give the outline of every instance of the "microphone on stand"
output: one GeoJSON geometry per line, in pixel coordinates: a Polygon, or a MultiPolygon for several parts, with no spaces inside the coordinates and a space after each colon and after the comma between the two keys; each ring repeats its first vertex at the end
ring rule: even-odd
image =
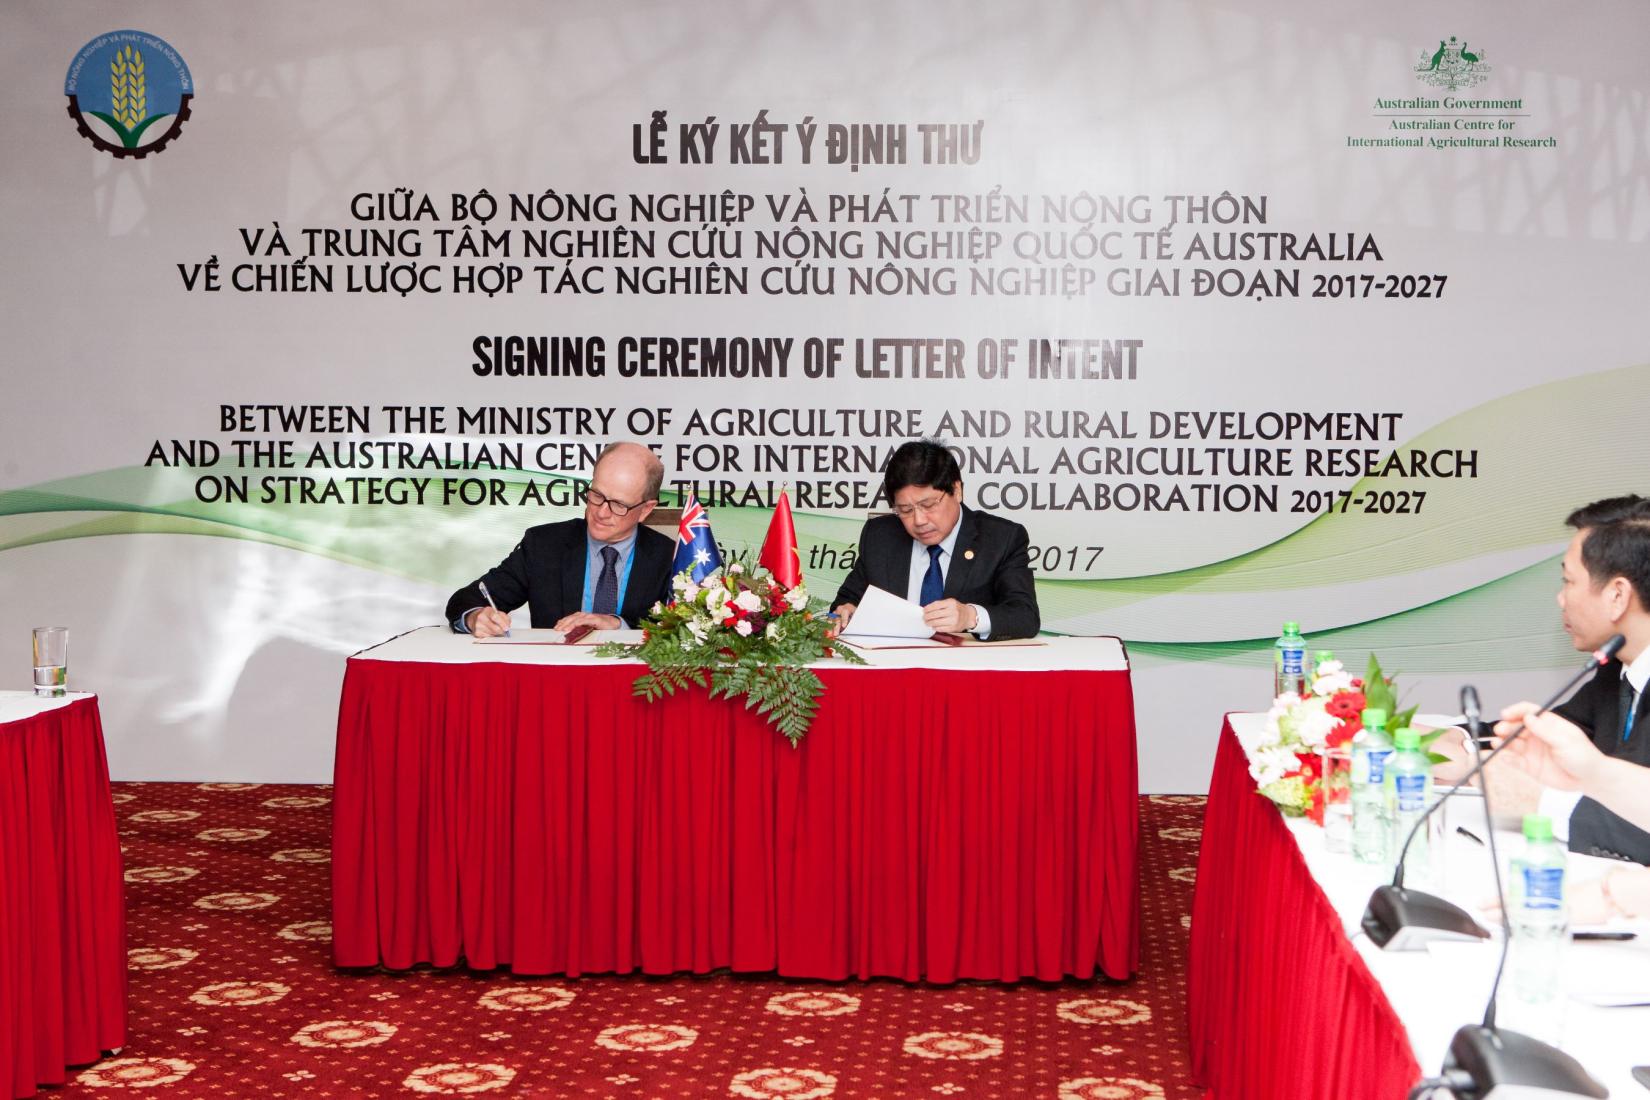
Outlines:
{"type": "MultiPolygon", "coordinates": [[[[1496,1029],[1497,998],[1513,934],[1496,852],[1493,825],[1488,838],[1503,933],[1503,944],[1481,1024],[1461,1026],[1452,1038],[1443,1066],[1443,1080],[1459,1100],[1489,1100],[1538,1095],[1558,1100],[1568,1097],[1606,1098],[1609,1094],[1575,1058],[1548,1044],[1518,1032],[1496,1029]]],[[[1483,761],[1478,745],[1482,723],[1476,691],[1470,686],[1462,688],[1462,701],[1476,758],[1483,761]]],[[[1620,634],[1599,651],[1605,662],[1619,649],[1620,634]]],[[[1487,787],[1485,793],[1486,821],[1490,819],[1487,787]]]]}
{"type": "MultiPolygon", "coordinates": [[[[1360,924],[1375,946],[1389,950],[1417,950],[1434,940],[1469,940],[1489,938],[1489,934],[1464,910],[1439,896],[1404,888],[1404,862],[1415,836],[1439,807],[1485,768],[1489,762],[1525,731],[1521,723],[1493,751],[1480,755],[1472,768],[1429,807],[1410,829],[1399,852],[1392,883],[1374,890],[1360,924]]],[[[1587,676],[1610,661],[1625,643],[1624,635],[1616,634],[1590,656],[1588,663],[1539,708],[1538,713],[1545,713],[1587,676]]]]}

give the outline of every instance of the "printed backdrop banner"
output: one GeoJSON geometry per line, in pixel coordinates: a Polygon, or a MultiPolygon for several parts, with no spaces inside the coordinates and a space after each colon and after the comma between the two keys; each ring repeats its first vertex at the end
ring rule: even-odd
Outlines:
{"type": "Polygon", "coordinates": [[[125,3],[23,0],[0,9],[0,51],[11,92],[1,124],[5,388],[0,405],[0,643],[18,687],[29,626],[70,626],[70,684],[102,693],[114,773],[125,779],[327,780],[343,658],[367,644],[440,617],[446,594],[506,555],[525,527],[574,515],[597,450],[616,438],[654,445],[667,468],[666,505],[695,490],[729,559],[756,553],[777,493],[789,489],[809,588],[828,598],[847,570],[890,451],[906,438],[941,436],[957,450],[967,502],[1027,525],[1046,630],[1122,636],[1135,661],[1145,789],[1202,790],[1223,711],[1267,704],[1271,643],[1286,618],[1353,663],[1376,651],[1426,709],[1447,710],[1467,679],[1495,704],[1537,695],[1576,663],[1551,601],[1572,506],[1649,486],[1650,354],[1641,317],[1650,276],[1650,9],[1640,3],[1168,3],[683,5],[530,3],[125,3]]]}

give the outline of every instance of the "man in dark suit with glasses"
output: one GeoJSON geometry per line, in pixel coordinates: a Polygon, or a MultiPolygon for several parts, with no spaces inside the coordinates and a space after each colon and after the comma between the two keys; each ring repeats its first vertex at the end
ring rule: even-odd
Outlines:
{"type": "Polygon", "coordinates": [[[870,585],[923,605],[925,625],[938,632],[974,634],[978,638],[999,640],[1030,637],[1039,632],[1040,618],[1029,560],[1029,536],[1022,524],[963,506],[960,470],[953,454],[938,440],[908,441],[894,452],[885,471],[884,488],[894,514],[870,519],[863,528],[856,563],[832,602],[842,631],[870,585]]]}
{"type": "Polygon", "coordinates": [[[487,638],[510,630],[510,612],[527,603],[534,625],[568,631],[585,625],[597,629],[619,629],[636,624],[656,601],[668,599],[674,542],[666,536],[641,526],[657,505],[664,474],[659,458],[637,443],[613,443],[602,451],[586,491],[584,517],[530,528],[504,561],[451,596],[445,612],[454,631],[487,638]]]}

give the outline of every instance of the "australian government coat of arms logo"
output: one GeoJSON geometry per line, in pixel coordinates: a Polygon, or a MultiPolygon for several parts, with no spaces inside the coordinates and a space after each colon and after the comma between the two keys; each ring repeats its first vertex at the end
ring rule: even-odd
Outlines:
{"type": "Polygon", "coordinates": [[[1473,87],[1487,79],[1491,71],[1490,66],[1484,61],[1484,50],[1470,48],[1467,42],[1452,36],[1446,41],[1440,39],[1436,49],[1423,49],[1415,71],[1422,83],[1450,91],[1473,87]]]}
{"type": "Polygon", "coordinates": [[[195,87],[188,66],[175,49],[155,35],[134,29],[105,33],[82,47],[71,62],[65,81],[68,110],[80,133],[100,150],[118,157],[141,158],[164,149],[180,132],[189,115],[195,87]]]}

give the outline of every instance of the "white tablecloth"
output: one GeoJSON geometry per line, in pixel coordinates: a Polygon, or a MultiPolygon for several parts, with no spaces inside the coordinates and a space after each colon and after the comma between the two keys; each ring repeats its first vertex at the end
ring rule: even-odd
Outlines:
{"type": "MultiPolygon", "coordinates": [[[[1360,921],[1373,888],[1391,879],[1391,870],[1358,863],[1349,855],[1328,852],[1322,829],[1300,818],[1286,821],[1313,876],[1342,919],[1344,927],[1405,1026],[1416,1059],[1426,1075],[1438,1074],[1453,1034],[1461,1025],[1481,1021],[1500,949],[1499,921],[1480,910],[1495,892],[1488,850],[1453,832],[1454,824],[1463,824],[1483,836],[1481,802],[1453,818],[1442,862],[1445,885],[1423,887],[1478,915],[1496,938],[1489,943],[1440,945],[1429,951],[1382,951],[1361,933],[1360,921]],[[1468,821],[1464,815],[1475,812],[1479,821],[1468,821]]],[[[1600,1008],[1572,998],[1566,1002],[1560,1048],[1579,1060],[1616,1097],[1629,1098],[1645,1093],[1629,1074],[1632,1065],[1650,1063],[1650,1007],[1600,1008]]],[[[1572,995],[1594,991],[1602,973],[1650,975],[1650,922],[1619,922],[1620,929],[1640,933],[1632,943],[1574,942],[1567,946],[1565,978],[1572,995]]],[[[1567,874],[1571,884],[1594,879],[1622,863],[1570,853],[1567,874]]],[[[1510,963],[1502,984],[1499,1024],[1517,1031],[1510,963]]],[[[1503,864],[1522,849],[1522,837],[1501,830],[1496,839],[1503,864]]],[[[1237,733],[1264,721],[1263,715],[1233,715],[1230,722],[1237,733]]]]}
{"type": "MultiPolygon", "coordinates": [[[[1129,665],[1122,643],[1116,638],[1050,637],[1034,645],[988,644],[909,649],[859,650],[869,667],[889,669],[925,668],[970,671],[1128,671],[1129,665]]],[[[438,663],[472,663],[493,662],[538,665],[612,665],[617,659],[595,657],[592,645],[513,645],[481,644],[468,635],[458,635],[439,625],[408,632],[357,654],[360,659],[438,663]]],[[[838,661],[817,662],[815,668],[853,667],[838,661]]]]}
{"type": "Polygon", "coordinates": [[[70,692],[58,697],[38,697],[31,691],[0,691],[0,724],[23,720],[65,706],[78,699],[91,697],[91,693],[70,692]]]}

